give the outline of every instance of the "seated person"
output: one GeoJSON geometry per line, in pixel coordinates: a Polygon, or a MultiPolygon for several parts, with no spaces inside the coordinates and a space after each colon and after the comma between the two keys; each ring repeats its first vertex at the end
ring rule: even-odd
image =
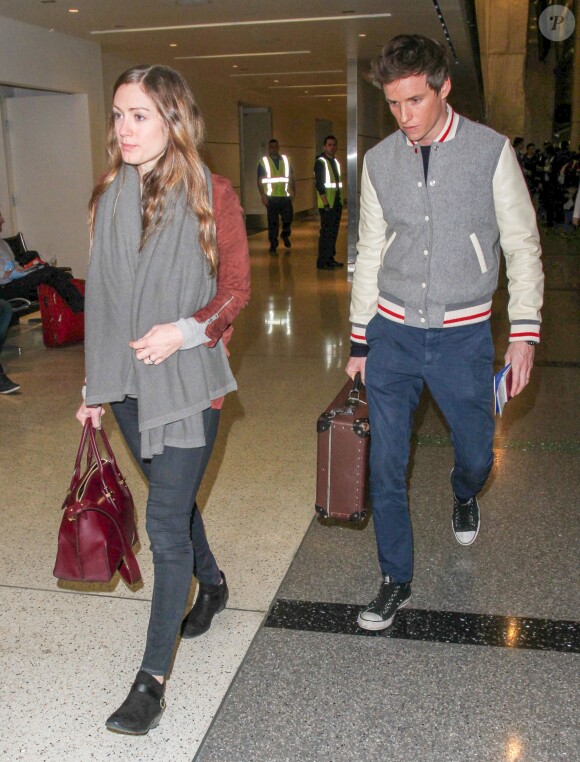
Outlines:
{"type": "MultiPolygon", "coordinates": [[[[7,331],[12,319],[12,308],[8,302],[0,299],[0,351],[1,351],[7,331]]],[[[20,389],[20,385],[12,381],[4,372],[2,365],[0,363],[0,394],[9,394],[17,391],[20,389]]]]}
{"type": "MultiPolygon", "coordinates": [[[[37,297],[37,287],[42,284],[46,284],[54,288],[60,296],[64,299],[74,312],[82,312],[84,308],[84,297],[71,282],[72,275],[45,263],[38,257],[32,257],[30,263],[22,268],[16,261],[13,253],[8,244],[0,237],[0,299],[6,300],[18,297],[36,301],[37,297]]],[[[0,232],[1,234],[4,221],[0,210],[0,232]]]]}

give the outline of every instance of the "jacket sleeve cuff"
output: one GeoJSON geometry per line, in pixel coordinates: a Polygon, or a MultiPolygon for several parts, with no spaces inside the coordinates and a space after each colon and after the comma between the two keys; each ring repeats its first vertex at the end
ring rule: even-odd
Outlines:
{"type": "Polygon", "coordinates": [[[353,323],[351,327],[351,331],[350,336],[351,343],[366,345],[366,326],[361,324],[357,324],[353,323]]]}
{"type": "Polygon", "coordinates": [[[364,344],[356,343],[351,341],[350,346],[350,357],[365,357],[368,355],[369,349],[368,345],[364,344]]]}
{"type": "Polygon", "coordinates": [[[350,339],[350,357],[366,357],[369,350],[366,340],[366,326],[359,324],[352,324],[350,339]]]}
{"type": "Polygon", "coordinates": [[[538,321],[513,321],[511,325],[509,338],[509,342],[526,341],[532,341],[536,343],[540,343],[540,325],[538,321]]]}
{"type": "Polygon", "coordinates": [[[173,323],[181,332],[184,340],[180,350],[187,350],[201,345],[208,341],[208,337],[206,334],[207,322],[200,323],[193,317],[191,318],[182,318],[173,323]]]}

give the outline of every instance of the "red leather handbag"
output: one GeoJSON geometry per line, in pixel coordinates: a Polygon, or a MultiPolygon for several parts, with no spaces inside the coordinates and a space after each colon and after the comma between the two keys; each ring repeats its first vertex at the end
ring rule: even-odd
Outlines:
{"type": "Polygon", "coordinates": [[[134,505],[131,493],[119,469],[104,430],[94,428],[88,418],[84,426],[70,487],[62,507],[64,511],[59,531],[57,556],[53,575],[59,579],[89,582],[110,582],[117,569],[128,584],[133,585],[141,580],[141,574],[132,547],[138,538],[134,518],[134,505]],[[96,443],[96,430],[100,435],[107,457],[102,456],[96,443]],[[81,462],[87,448],[86,467],[81,475],[81,462]]]}

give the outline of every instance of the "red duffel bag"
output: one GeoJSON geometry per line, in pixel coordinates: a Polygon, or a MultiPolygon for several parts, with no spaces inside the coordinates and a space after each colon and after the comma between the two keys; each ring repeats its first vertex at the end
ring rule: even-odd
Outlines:
{"type": "MultiPolygon", "coordinates": [[[[48,347],[56,347],[79,343],[84,341],[84,312],[74,312],[52,286],[46,284],[38,285],[38,296],[42,325],[43,343],[48,347]]],[[[72,278],[71,282],[81,294],[85,294],[85,280],[72,278]]]]}
{"type": "Polygon", "coordinates": [[[88,582],[110,582],[117,569],[128,584],[133,585],[141,580],[141,574],[132,547],[138,538],[134,518],[134,505],[131,493],[119,469],[104,430],[94,428],[88,418],[84,426],[70,487],[62,507],[64,511],[59,531],[57,556],[53,575],[59,579],[88,582]],[[96,431],[100,435],[107,457],[101,457],[96,441],[96,431]],[[86,467],[81,475],[81,462],[87,448],[86,467]]]}

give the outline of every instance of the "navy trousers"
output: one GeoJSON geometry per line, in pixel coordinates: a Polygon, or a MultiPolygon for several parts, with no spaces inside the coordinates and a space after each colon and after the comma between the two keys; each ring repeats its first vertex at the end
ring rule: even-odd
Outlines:
{"type": "Polygon", "coordinates": [[[411,581],[413,574],[413,543],[406,484],[413,416],[425,383],[444,416],[449,427],[454,452],[453,491],[463,502],[477,494],[482,488],[492,468],[494,423],[492,409],[494,352],[489,321],[456,328],[422,329],[399,324],[377,315],[367,325],[366,335],[369,351],[366,366],[366,386],[372,434],[370,448],[371,496],[379,562],[382,573],[401,583],[411,581]]]}
{"type": "Polygon", "coordinates": [[[291,226],[293,218],[293,208],[292,199],[288,197],[277,197],[273,196],[268,198],[267,214],[268,226],[268,234],[270,245],[276,249],[278,245],[279,227],[279,218],[282,222],[282,229],[281,234],[282,238],[289,238],[291,235],[291,226]]]}
{"type": "Polygon", "coordinates": [[[7,300],[0,299],[0,350],[1,350],[9,327],[12,319],[13,313],[12,308],[7,300]]]}
{"type": "Polygon", "coordinates": [[[151,545],[154,565],[154,585],[147,639],[142,669],[154,675],[166,675],[169,670],[176,639],[185,611],[193,574],[203,583],[217,585],[221,580],[219,568],[209,547],[200,511],[194,501],[214,444],[221,411],[209,408],[203,412],[206,443],[204,447],[194,448],[165,447],[163,453],[145,462],[140,456],[140,435],[138,429],[138,403],[136,399],[126,398],[124,402],[112,403],[111,408],[133,455],[149,483],[149,489],[146,512],[146,527],[151,545]]]}
{"type": "Polygon", "coordinates": [[[339,231],[343,207],[341,203],[336,203],[330,210],[319,209],[320,225],[318,248],[317,265],[322,266],[330,264],[335,258],[336,254],[336,243],[339,231]]]}

